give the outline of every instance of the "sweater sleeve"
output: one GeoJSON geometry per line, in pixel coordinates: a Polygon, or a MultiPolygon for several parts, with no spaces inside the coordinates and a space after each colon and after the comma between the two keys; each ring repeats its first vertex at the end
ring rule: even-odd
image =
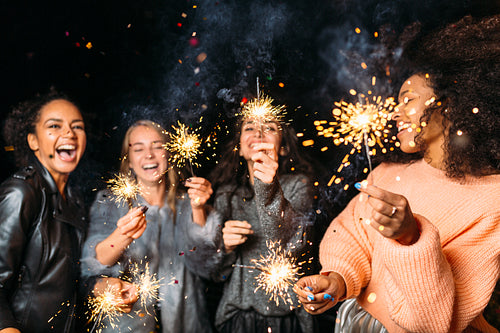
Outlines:
{"type": "Polygon", "coordinates": [[[304,246],[308,228],[312,223],[312,200],[311,185],[307,177],[301,175],[291,176],[283,181],[283,186],[276,179],[270,184],[265,183],[256,178],[254,186],[256,195],[256,201],[259,218],[263,227],[266,239],[273,240],[280,240],[282,244],[289,244],[290,249],[300,248],[304,246]]]}
{"type": "Polygon", "coordinates": [[[412,246],[404,246],[393,240],[384,241],[383,252],[384,263],[387,269],[386,284],[388,309],[393,320],[401,326],[413,332],[460,332],[467,328],[480,314],[486,306],[500,273],[500,252],[498,242],[500,235],[498,224],[500,218],[490,216],[475,223],[469,229],[442,246],[437,228],[424,217],[416,215],[417,220],[421,227],[421,238],[412,246]]]}
{"type": "Polygon", "coordinates": [[[208,213],[205,225],[201,226],[193,222],[192,217],[190,200],[181,200],[178,205],[176,224],[177,236],[176,240],[182,242],[181,248],[187,249],[184,252],[185,266],[192,272],[204,278],[213,278],[213,274],[222,263],[224,253],[220,249],[222,240],[221,223],[222,219],[218,213],[212,209],[208,209],[208,213]]]}
{"type": "Polygon", "coordinates": [[[335,272],[341,275],[344,279],[346,286],[346,292],[345,297],[340,300],[356,297],[361,293],[361,289],[367,285],[371,278],[372,273],[371,264],[373,245],[370,241],[368,233],[362,226],[363,220],[359,218],[356,209],[360,200],[362,200],[362,196],[358,195],[350,201],[346,207],[332,222],[325,233],[323,238],[320,244],[319,257],[322,268],[321,273],[335,272]]]}
{"type": "Polygon", "coordinates": [[[97,259],[95,250],[96,246],[110,235],[116,227],[116,223],[121,216],[120,214],[121,210],[117,208],[116,203],[111,200],[109,191],[102,191],[97,194],[96,198],[91,207],[89,216],[90,220],[89,229],[87,234],[87,238],[83,246],[81,262],[81,272],[84,279],[92,276],[103,275],[115,277],[120,276],[120,266],[116,264],[112,266],[107,266],[100,263],[97,259]]]}

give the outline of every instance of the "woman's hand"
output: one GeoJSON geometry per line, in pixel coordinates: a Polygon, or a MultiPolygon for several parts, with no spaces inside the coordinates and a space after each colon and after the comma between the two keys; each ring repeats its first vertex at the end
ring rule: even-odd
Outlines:
{"type": "Polygon", "coordinates": [[[253,168],[254,176],[258,178],[263,182],[268,184],[272,182],[277,172],[279,166],[278,161],[278,153],[274,144],[270,143],[263,142],[261,143],[256,143],[253,148],[258,151],[251,158],[254,163],[253,168]]]}
{"type": "Polygon", "coordinates": [[[117,221],[117,229],[119,233],[130,238],[135,239],[139,238],[145,230],[147,225],[145,214],[148,208],[147,206],[143,206],[130,209],[128,213],[122,217],[117,221]]]}
{"type": "Polygon", "coordinates": [[[345,293],[345,283],[343,279],[339,274],[330,271],[329,275],[316,275],[306,276],[297,281],[293,289],[306,311],[312,314],[321,314],[334,306],[340,298],[344,297],[345,293]]]}
{"type": "Polygon", "coordinates": [[[231,220],[226,221],[222,230],[223,234],[223,239],[225,247],[226,253],[232,252],[237,246],[242,244],[247,241],[249,235],[253,234],[252,226],[247,221],[231,220]]]}
{"type": "Polygon", "coordinates": [[[358,183],[354,185],[362,192],[368,194],[368,203],[372,208],[372,212],[370,218],[370,225],[378,231],[383,236],[389,238],[394,239],[404,245],[410,245],[416,242],[419,237],[419,229],[407,200],[404,196],[387,191],[373,185],[362,185],[358,183]]]}
{"type": "Polygon", "coordinates": [[[188,189],[188,193],[192,207],[196,208],[204,206],[209,199],[213,193],[212,187],[210,182],[204,178],[198,177],[191,177],[186,180],[185,185],[188,189]]]}
{"type": "Polygon", "coordinates": [[[113,296],[113,299],[116,303],[121,311],[125,313],[130,313],[135,303],[138,299],[138,294],[135,285],[117,278],[108,277],[104,277],[98,279],[94,286],[93,291],[94,296],[97,297],[101,295],[106,292],[111,292],[113,296]]]}

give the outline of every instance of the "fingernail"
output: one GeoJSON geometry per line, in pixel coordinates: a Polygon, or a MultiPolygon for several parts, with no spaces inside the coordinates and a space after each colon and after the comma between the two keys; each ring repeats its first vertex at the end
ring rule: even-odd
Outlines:
{"type": "Polygon", "coordinates": [[[313,288],[309,286],[304,287],[310,291],[313,291],[313,288]]]}
{"type": "Polygon", "coordinates": [[[327,300],[332,298],[333,297],[329,294],[324,294],[324,299],[327,300]]]}
{"type": "Polygon", "coordinates": [[[308,300],[313,301],[314,301],[314,295],[312,294],[308,294],[307,297],[308,300]]]}
{"type": "Polygon", "coordinates": [[[142,206],[141,209],[144,214],[149,208],[148,206],[142,206]]]}
{"type": "Polygon", "coordinates": [[[360,182],[356,182],[354,185],[355,188],[359,190],[359,188],[360,190],[362,186],[360,182]]]}
{"type": "Polygon", "coordinates": [[[192,181],[191,178],[189,178],[185,181],[190,182],[192,181]]]}

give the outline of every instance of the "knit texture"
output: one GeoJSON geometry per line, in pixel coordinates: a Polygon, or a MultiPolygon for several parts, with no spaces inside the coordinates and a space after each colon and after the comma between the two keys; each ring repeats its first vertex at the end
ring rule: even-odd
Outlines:
{"type": "Polygon", "coordinates": [[[335,271],[343,276],[346,283],[346,298],[356,297],[359,303],[391,332],[461,332],[475,329],[484,332],[499,332],[484,321],[482,313],[488,302],[500,274],[500,175],[455,180],[449,178],[441,171],[420,160],[411,164],[382,164],[369,175],[368,180],[376,186],[406,197],[421,231],[420,239],[409,247],[384,237],[365,221],[370,217],[372,209],[367,203],[367,195],[360,193],[330,225],[320,245],[320,259],[323,273],[335,271]]]}

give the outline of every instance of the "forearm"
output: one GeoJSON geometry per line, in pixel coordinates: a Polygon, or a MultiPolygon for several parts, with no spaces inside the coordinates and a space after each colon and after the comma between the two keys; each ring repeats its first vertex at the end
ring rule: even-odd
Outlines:
{"type": "Polygon", "coordinates": [[[96,245],[96,259],[103,265],[112,266],[118,261],[122,254],[125,250],[132,242],[133,238],[127,236],[120,233],[117,228],[113,233],[104,240],[96,245]]]}
{"type": "Polygon", "coordinates": [[[205,226],[207,217],[207,214],[204,206],[202,206],[200,207],[192,208],[192,216],[193,222],[202,227],[205,226]]]}

